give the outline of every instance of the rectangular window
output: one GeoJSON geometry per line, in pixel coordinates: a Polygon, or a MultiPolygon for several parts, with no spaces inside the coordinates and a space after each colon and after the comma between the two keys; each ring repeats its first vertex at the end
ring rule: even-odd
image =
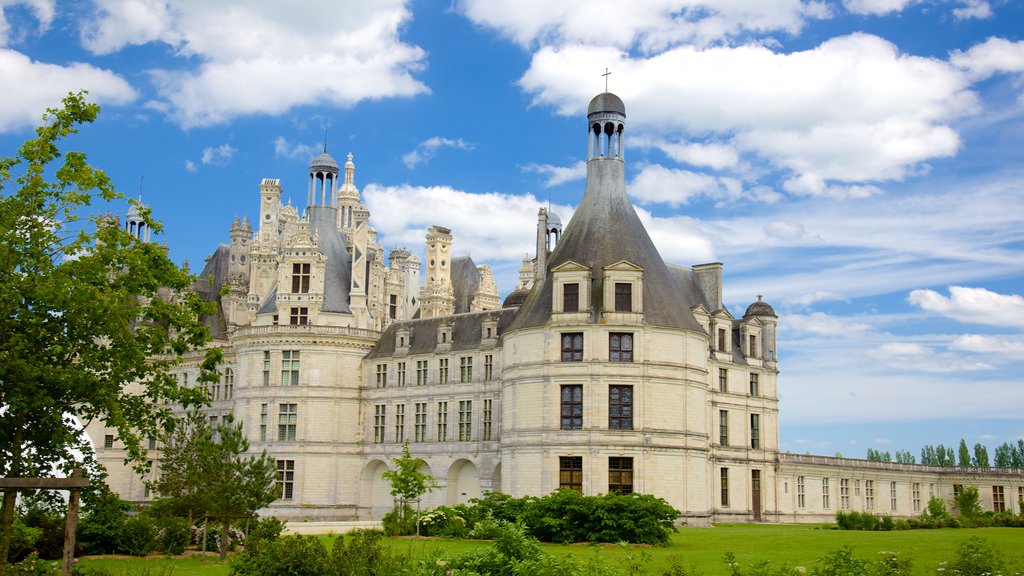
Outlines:
{"type": "Polygon", "coordinates": [[[383,388],[387,387],[387,364],[376,364],[376,388],[383,388]]]}
{"type": "Polygon", "coordinates": [[[583,333],[563,333],[561,336],[561,359],[563,362],[572,361],[582,361],[583,349],[583,333]]]}
{"type": "Polygon", "coordinates": [[[896,512],[897,508],[897,482],[890,482],[890,490],[891,510],[896,512]]]}
{"type": "Polygon", "coordinates": [[[722,446],[728,446],[729,443],[728,410],[719,410],[719,444],[722,446]]]}
{"type": "Polygon", "coordinates": [[[397,313],[397,295],[393,294],[389,296],[389,317],[392,319],[396,319],[397,313]]]}
{"type": "Polygon", "coordinates": [[[874,480],[865,480],[865,508],[868,510],[873,510],[874,508],[875,495],[874,488],[874,480]]]}
{"type": "Polygon", "coordinates": [[[750,396],[759,396],[759,375],[756,373],[751,373],[749,383],[749,390],[750,396]]]}
{"type": "Polygon", "coordinates": [[[800,509],[805,507],[805,476],[797,476],[797,505],[800,509]]]}
{"type": "Polygon", "coordinates": [[[373,433],[374,443],[383,443],[385,438],[386,412],[386,405],[382,404],[375,405],[373,428],[373,433]]]}
{"type": "Polygon", "coordinates": [[[294,263],[292,267],[292,293],[308,293],[310,286],[310,263],[294,263]]]}
{"type": "Polygon", "coordinates": [[[225,378],[224,399],[228,400],[232,399],[233,395],[234,375],[234,371],[230,368],[225,371],[225,378]]]}
{"type": "Polygon", "coordinates": [[[482,432],[484,441],[488,441],[492,440],[493,414],[493,399],[483,399],[483,419],[482,424],[483,430],[482,432]]]}
{"type": "Polygon", "coordinates": [[[726,392],[728,387],[728,370],[725,368],[719,368],[718,375],[718,390],[721,392],[726,392]]]}
{"type": "Polygon", "coordinates": [[[403,443],[405,439],[404,432],[405,404],[399,404],[395,406],[395,443],[403,443]]]}
{"type": "Polygon", "coordinates": [[[397,387],[404,387],[406,383],[406,362],[397,362],[397,387]]]}
{"type": "Polygon", "coordinates": [[[485,359],[484,370],[484,377],[485,381],[490,381],[493,377],[493,354],[488,354],[483,358],[485,359]]]}
{"type": "Polygon", "coordinates": [[[286,350],[282,352],[282,367],[281,372],[282,376],[281,385],[299,385],[299,364],[300,352],[297,350],[286,350]]]}
{"type": "Polygon", "coordinates": [[[757,339],[756,335],[749,335],[749,339],[748,356],[752,358],[756,358],[758,356],[756,352],[757,352],[757,339]]]}
{"type": "Polygon", "coordinates": [[[560,428],[563,430],[577,430],[582,429],[583,402],[582,385],[563,385],[561,388],[561,423],[560,428]]]}
{"type": "Polygon", "coordinates": [[[428,369],[429,365],[427,360],[416,360],[416,385],[419,386],[426,385],[428,381],[428,369]]]}
{"type": "Polygon", "coordinates": [[[108,449],[112,449],[114,444],[114,435],[110,434],[104,435],[104,448],[108,449]]]}
{"type": "Polygon", "coordinates": [[[854,482],[854,495],[858,497],[861,495],[861,483],[860,479],[855,479],[854,482]]]}
{"type": "Polygon", "coordinates": [[[614,362],[633,362],[633,333],[610,333],[609,340],[609,361],[614,362]]]}
{"type": "Polygon", "coordinates": [[[613,385],[609,387],[609,429],[616,430],[633,430],[633,386],[621,385],[613,385]]]}
{"type": "Polygon", "coordinates": [[[157,447],[157,439],[154,437],[149,437],[148,440],[148,449],[151,450],[155,450],[157,447]]]}
{"type": "Polygon", "coordinates": [[[460,382],[465,383],[471,382],[473,377],[473,358],[470,356],[460,357],[460,382]]]}
{"type": "Polygon", "coordinates": [[[721,506],[725,507],[729,506],[729,469],[723,466],[720,470],[720,500],[721,506]]]}
{"type": "Polygon", "coordinates": [[[448,358],[443,358],[438,360],[439,366],[439,376],[438,383],[443,384],[448,383],[448,377],[449,373],[448,368],[448,358]]]}
{"type": "Polygon", "coordinates": [[[271,364],[271,359],[269,351],[263,351],[263,386],[270,386],[271,364]]]}
{"type": "Polygon", "coordinates": [[[563,312],[575,312],[579,311],[579,283],[567,283],[563,285],[563,312]]]}
{"type": "Polygon", "coordinates": [[[305,325],[309,323],[308,312],[308,307],[291,307],[289,317],[289,325],[305,325]]]}
{"type": "Polygon", "coordinates": [[[297,419],[297,404],[293,403],[283,403],[279,404],[278,441],[296,441],[297,419]]]}
{"type": "Polygon", "coordinates": [[[268,404],[264,403],[261,404],[260,421],[260,441],[265,442],[267,438],[268,414],[268,404]]]}
{"type": "Polygon", "coordinates": [[[722,352],[727,352],[727,342],[726,338],[727,334],[726,329],[722,328],[718,328],[718,350],[722,352]]]}
{"type": "Polygon", "coordinates": [[[1005,508],[1004,487],[1000,485],[993,485],[992,489],[993,499],[993,512],[1004,512],[1005,508]]]}
{"type": "Polygon", "coordinates": [[[760,448],[760,423],[759,414],[750,414],[750,424],[751,428],[750,433],[750,445],[752,449],[756,449],[760,448]]]}
{"type": "Polygon", "coordinates": [[[459,441],[472,441],[472,401],[459,401],[459,420],[458,424],[459,436],[459,441]]]}
{"type": "Polygon", "coordinates": [[[447,441],[448,401],[442,401],[438,402],[437,425],[437,441],[447,441]]]}
{"type": "Polygon", "coordinates": [[[414,442],[426,442],[427,413],[427,403],[415,403],[414,442]]]}
{"type": "Polygon", "coordinates": [[[920,483],[912,483],[912,504],[914,512],[919,512],[921,509],[921,498],[920,483]]]}
{"type": "Polygon", "coordinates": [[[559,489],[570,489],[582,493],[582,456],[559,456],[560,469],[559,478],[559,489]]]}
{"type": "Polygon", "coordinates": [[[830,508],[830,478],[822,478],[822,507],[826,509],[830,508]]]}
{"type": "Polygon", "coordinates": [[[277,472],[276,485],[278,490],[278,494],[280,499],[290,500],[294,498],[295,460],[276,460],[277,472]]]}
{"type": "Polygon", "coordinates": [[[850,493],[849,495],[850,487],[850,480],[845,478],[840,480],[840,488],[841,508],[845,510],[850,508],[850,504],[850,493]]]}
{"type": "Polygon", "coordinates": [[[609,473],[608,484],[608,493],[629,494],[633,492],[633,457],[609,457],[608,462],[609,473]]]}
{"type": "Polygon", "coordinates": [[[632,311],[632,283],[621,283],[617,282],[614,287],[615,305],[615,311],[620,312],[628,312],[632,311]]]}

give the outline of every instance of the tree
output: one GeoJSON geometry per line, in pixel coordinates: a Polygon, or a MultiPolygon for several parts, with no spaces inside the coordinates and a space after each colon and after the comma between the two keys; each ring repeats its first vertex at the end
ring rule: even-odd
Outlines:
{"type": "Polygon", "coordinates": [[[908,451],[902,450],[896,450],[896,462],[900,463],[909,464],[915,464],[916,460],[914,455],[908,451]]]}
{"type": "Polygon", "coordinates": [[[974,446],[974,456],[972,461],[973,467],[986,468],[990,466],[989,456],[988,454],[987,447],[977,442],[974,446]]]}
{"type": "Polygon", "coordinates": [[[159,477],[152,487],[159,495],[171,498],[187,510],[189,527],[193,524],[193,519],[196,512],[202,511],[203,483],[203,470],[199,461],[200,443],[206,441],[210,435],[206,414],[194,409],[186,412],[185,417],[177,422],[172,431],[166,433],[161,438],[163,446],[159,477]]]}
{"type": "Polygon", "coordinates": [[[408,442],[404,442],[402,456],[392,459],[395,469],[385,471],[382,475],[391,485],[390,495],[403,500],[416,500],[426,493],[438,487],[433,477],[419,469],[427,463],[421,458],[413,458],[410,454],[408,442]]]}
{"type": "Polygon", "coordinates": [[[921,450],[921,465],[937,466],[939,465],[935,447],[931,445],[925,445],[921,450]]]}
{"type": "Polygon", "coordinates": [[[959,459],[958,463],[959,467],[971,467],[971,455],[965,440],[962,438],[960,442],[958,453],[959,459]]]}
{"type": "Polygon", "coordinates": [[[1005,442],[1001,445],[996,447],[994,455],[994,466],[1001,468],[1008,468],[1013,466],[1013,448],[1009,443],[1005,442]]]}
{"type": "MultiPolygon", "coordinates": [[[[107,204],[121,197],[103,171],[92,168],[80,152],[61,153],[58,144],[98,117],[98,106],[86,101],[84,93],[68,94],[60,108],[48,110],[35,133],[12,157],[0,158],[0,338],[0,477],[36,476],[69,471],[75,464],[72,454],[80,452],[88,465],[95,462],[80,423],[98,418],[115,431],[140,471],[146,459],[141,439],[155,436],[171,418],[170,405],[195,403],[201,399],[197,390],[182,389],[168,371],[182,353],[200,346],[210,338],[200,318],[208,308],[191,289],[192,278],[169,259],[164,248],[138,240],[104,215],[84,216],[94,202],[107,204]]],[[[16,490],[7,490],[0,508],[0,558],[6,557],[16,501],[16,490]]],[[[216,366],[219,351],[210,351],[201,367],[207,374],[216,366]]],[[[142,219],[157,233],[161,228],[140,205],[142,219]]],[[[6,572],[6,563],[0,563],[0,576],[6,572]]]]}
{"type": "Polygon", "coordinates": [[[979,491],[977,487],[967,486],[962,486],[954,497],[954,504],[959,514],[964,517],[969,519],[982,514],[979,491]]]}

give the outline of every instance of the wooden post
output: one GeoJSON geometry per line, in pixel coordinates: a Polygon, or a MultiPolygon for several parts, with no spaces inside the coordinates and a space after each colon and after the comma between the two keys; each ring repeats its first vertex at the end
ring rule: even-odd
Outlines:
{"type": "MultiPolygon", "coordinates": [[[[71,576],[73,568],[76,536],[76,530],[80,498],[80,488],[72,488],[70,491],[67,513],[64,543],[62,558],[62,576],[71,576]]],[[[71,478],[83,478],[83,473],[79,468],[72,473],[71,478]]]]}
{"type": "Polygon", "coordinates": [[[74,557],[74,549],[77,520],[80,497],[79,492],[82,488],[90,487],[90,482],[84,475],[81,469],[76,469],[69,478],[38,478],[30,477],[0,478],[0,490],[36,489],[53,490],[70,490],[70,496],[68,506],[64,545],[62,560],[62,576],[71,576],[74,557]]]}

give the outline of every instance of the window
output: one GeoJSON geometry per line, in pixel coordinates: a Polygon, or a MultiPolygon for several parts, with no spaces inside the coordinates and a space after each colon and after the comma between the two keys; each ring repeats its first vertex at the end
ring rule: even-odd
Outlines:
{"type": "Polygon", "coordinates": [[[632,311],[632,283],[626,283],[616,282],[614,286],[615,294],[615,311],[620,312],[628,312],[632,311]]]}
{"type": "Polygon", "coordinates": [[[263,351],[263,386],[270,386],[271,363],[270,351],[263,351]]]}
{"type": "Polygon", "coordinates": [[[277,460],[277,477],[276,482],[279,498],[287,500],[293,499],[294,494],[295,464],[295,460],[277,460]]]}
{"type": "Polygon", "coordinates": [[[460,382],[465,383],[471,382],[473,377],[473,358],[469,356],[460,357],[460,382]]]}
{"type": "Polygon", "coordinates": [[[749,390],[750,396],[759,396],[759,375],[756,373],[751,373],[749,383],[749,390]]]}
{"type": "Polygon", "coordinates": [[[760,448],[760,425],[759,414],[750,414],[750,424],[751,428],[750,435],[750,445],[752,449],[756,449],[760,448]]]}
{"type": "Polygon", "coordinates": [[[404,431],[405,404],[399,404],[395,406],[395,443],[401,443],[405,440],[404,431]]]}
{"type": "Polygon", "coordinates": [[[291,307],[289,317],[289,325],[305,325],[309,323],[308,312],[308,307],[291,307]]]}
{"type": "Polygon", "coordinates": [[[437,425],[437,441],[447,441],[447,435],[448,407],[448,401],[438,402],[437,425]]]}
{"type": "Polygon", "coordinates": [[[800,509],[805,507],[805,476],[798,476],[796,488],[797,488],[797,505],[800,509]]]}
{"type": "Polygon", "coordinates": [[[227,368],[225,372],[225,380],[224,399],[228,400],[232,399],[233,395],[234,375],[233,369],[227,368]]]}
{"type": "Polygon", "coordinates": [[[611,333],[609,340],[609,360],[612,362],[633,362],[633,333],[611,333]]]}
{"type": "Polygon", "coordinates": [[[729,469],[723,466],[720,470],[720,500],[721,506],[729,506],[729,469]]]}
{"type": "Polygon", "coordinates": [[[439,360],[439,378],[438,382],[441,384],[444,384],[448,382],[448,358],[443,358],[439,360]]]}
{"type": "Polygon", "coordinates": [[[385,436],[386,410],[386,405],[382,404],[377,404],[375,407],[373,425],[373,433],[374,443],[383,443],[385,436]]]}
{"type": "Polygon", "coordinates": [[[860,479],[855,479],[854,482],[854,495],[859,497],[861,494],[861,483],[860,479]]]}
{"type": "Polygon", "coordinates": [[[822,507],[826,509],[830,508],[830,478],[822,478],[822,507]]]}
{"type": "Polygon", "coordinates": [[[151,450],[155,450],[157,447],[157,439],[154,437],[149,437],[148,440],[148,449],[151,450]]]}
{"type": "Polygon", "coordinates": [[[286,350],[282,352],[282,385],[299,385],[299,358],[300,352],[297,350],[286,350]]]}
{"type": "Polygon", "coordinates": [[[726,392],[728,385],[728,370],[725,368],[719,368],[718,375],[718,390],[721,392],[726,392]]]}
{"type": "Polygon", "coordinates": [[[582,429],[583,402],[582,385],[563,385],[561,388],[561,424],[560,428],[563,430],[575,430],[582,429]]]}
{"type": "Polygon", "coordinates": [[[426,385],[428,381],[428,360],[416,360],[416,385],[419,386],[426,385]]]}
{"type": "Polygon", "coordinates": [[[633,492],[633,457],[609,457],[608,462],[609,473],[608,484],[608,493],[629,494],[633,492]]]}
{"type": "Polygon", "coordinates": [[[841,508],[845,510],[850,508],[850,497],[849,493],[850,487],[849,488],[850,480],[845,478],[840,480],[840,488],[841,508]]]}
{"type": "Polygon", "coordinates": [[[387,364],[376,364],[376,388],[385,388],[387,385],[387,364]]]}
{"type": "Polygon", "coordinates": [[[575,312],[579,311],[579,283],[567,283],[563,285],[563,312],[575,312]]]}
{"type": "Polygon", "coordinates": [[[422,442],[426,441],[427,411],[427,403],[415,403],[414,442],[422,442]]]}
{"type": "Polygon", "coordinates": [[[397,315],[397,295],[393,294],[389,296],[389,318],[395,319],[397,315]]]}
{"type": "Polygon", "coordinates": [[[570,361],[582,361],[583,349],[583,333],[565,333],[561,335],[561,358],[563,362],[570,361]]]}
{"type": "Polygon", "coordinates": [[[210,397],[212,401],[219,401],[221,392],[221,382],[220,381],[212,383],[211,388],[211,392],[210,397]]]}
{"type": "Polygon", "coordinates": [[[1001,512],[1005,511],[1004,487],[1000,485],[993,485],[992,489],[993,499],[993,512],[1001,512]]]}
{"type": "Polygon", "coordinates": [[[483,420],[482,425],[483,429],[482,433],[484,442],[492,440],[493,412],[493,399],[485,399],[483,402],[483,420]]]}
{"type": "Polygon", "coordinates": [[[719,410],[719,444],[726,447],[729,443],[728,434],[729,433],[728,426],[728,410],[719,410]]]}
{"type": "Polygon", "coordinates": [[[912,504],[914,512],[919,512],[921,508],[921,500],[920,483],[912,483],[912,504]]]}
{"type": "Polygon", "coordinates": [[[268,412],[268,404],[264,403],[261,404],[260,421],[260,441],[265,442],[267,438],[268,412]]]}
{"type": "Polygon", "coordinates": [[[459,441],[468,441],[472,440],[472,401],[459,401],[459,420],[458,425],[459,437],[459,441]]]}
{"type": "Polygon", "coordinates": [[[722,352],[726,352],[727,350],[726,330],[723,328],[718,328],[718,350],[722,352]]]}
{"type": "Polygon", "coordinates": [[[406,383],[406,362],[397,362],[397,386],[404,387],[406,383]]]}
{"type": "Polygon", "coordinates": [[[613,385],[609,387],[609,429],[616,430],[633,430],[633,387],[625,385],[613,385]]]}
{"type": "Polygon", "coordinates": [[[962,484],[954,484],[953,487],[954,498],[959,496],[961,492],[962,488],[962,484]]]}
{"type": "Polygon", "coordinates": [[[875,498],[874,489],[874,480],[865,480],[865,506],[867,510],[874,510],[874,502],[875,498]]]}
{"type": "Polygon", "coordinates": [[[484,377],[485,381],[490,381],[493,377],[493,355],[487,354],[484,358],[485,361],[484,366],[484,377]]]}
{"type": "Polygon", "coordinates": [[[582,456],[559,456],[559,462],[560,466],[559,485],[559,489],[570,489],[582,493],[582,456]]]}
{"type": "Polygon", "coordinates": [[[296,441],[297,417],[297,404],[293,403],[283,403],[279,405],[278,441],[296,441]]]}
{"type": "Polygon", "coordinates": [[[108,434],[104,436],[104,448],[109,449],[113,448],[114,442],[114,435],[108,434]]]}
{"type": "Polygon", "coordinates": [[[146,463],[146,469],[144,483],[144,498],[148,498],[150,495],[151,484],[153,467],[153,461],[149,459],[146,463]]]}
{"type": "Polygon", "coordinates": [[[308,293],[310,286],[310,263],[293,263],[292,270],[292,293],[308,293]]]}
{"type": "Polygon", "coordinates": [[[749,339],[748,356],[752,358],[757,358],[757,335],[749,335],[749,339]]]}
{"type": "Polygon", "coordinates": [[[890,482],[890,490],[891,510],[896,512],[897,508],[897,482],[890,482]]]}

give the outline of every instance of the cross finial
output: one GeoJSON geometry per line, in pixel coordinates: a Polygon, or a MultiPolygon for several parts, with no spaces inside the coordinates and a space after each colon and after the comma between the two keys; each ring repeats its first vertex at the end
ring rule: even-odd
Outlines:
{"type": "Polygon", "coordinates": [[[606,66],[606,70],[603,75],[605,79],[605,92],[608,92],[608,77],[611,73],[606,66]]]}
{"type": "Polygon", "coordinates": [[[326,155],[327,144],[327,140],[328,128],[326,125],[324,128],[324,142],[323,151],[326,155]]]}
{"type": "Polygon", "coordinates": [[[758,294],[757,297],[758,301],[762,301],[763,300],[763,296],[762,294],[758,294]]]}

